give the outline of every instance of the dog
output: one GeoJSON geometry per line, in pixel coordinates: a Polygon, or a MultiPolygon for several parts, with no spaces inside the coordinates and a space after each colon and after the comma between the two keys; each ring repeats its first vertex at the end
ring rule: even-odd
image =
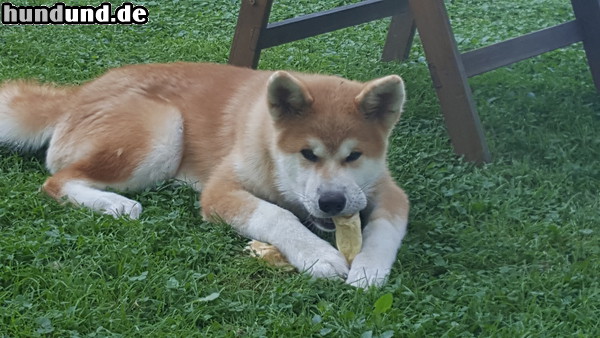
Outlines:
{"type": "Polygon", "coordinates": [[[113,192],[140,190],[168,179],[177,179],[188,183],[200,192],[202,216],[209,221],[223,221],[232,226],[243,236],[272,244],[279,249],[292,265],[316,278],[343,278],[348,284],[363,288],[382,285],[387,279],[407,228],[409,204],[406,194],[394,181],[386,166],[388,137],[400,117],[405,99],[404,83],[398,75],[391,75],[362,83],[334,76],[278,71],[262,71],[209,63],[172,63],[162,64],[131,65],[113,69],[96,79],[79,86],[58,86],[25,81],[7,81],[0,88],[0,143],[25,151],[47,147],[46,166],[51,174],[41,189],[53,198],[117,217],[124,216],[137,220],[142,210],[140,203],[113,192]],[[340,252],[317,234],[334,230],[333,216],[359,213],[363,224],[363,247],[350,266],[340,252]]]}

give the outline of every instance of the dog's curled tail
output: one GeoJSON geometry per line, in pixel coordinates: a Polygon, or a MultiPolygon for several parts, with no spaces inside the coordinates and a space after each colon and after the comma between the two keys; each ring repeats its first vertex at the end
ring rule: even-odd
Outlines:
{"type": "Polygon", "coordinates": [[[58,87],[31,82],[19,81],[12,81],[0,85],[0,145],[5,145],[23,151],[34,151],[41,148],[50,140],[56,124],[65,113],[67,113],[71,95],[75,89],[67,87],[58,87]]]}

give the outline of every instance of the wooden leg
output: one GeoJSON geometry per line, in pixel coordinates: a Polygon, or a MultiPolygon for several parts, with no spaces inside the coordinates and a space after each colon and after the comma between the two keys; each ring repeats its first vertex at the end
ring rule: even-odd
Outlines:
{"type": "Polygon", "coordinates": [[[600,91],[600,0],[571,0],[575,16],[580,28],[583,39],[583,45],[585,50],[593,80],[598,91],[600,91]]]}
{"type": "Polygon", "coordinates": [[[407,59],[409,55],[415,33],[416,27],[412,13],[409,9],[407,1],[403,1],[403,6],[399,14],[392,17],[382,55],[382,61],[387,62],[397,60],[401,61],[407,59]]]}
{"type": "Polygon", "coordinates": [[[410,5],[425,52],[434,86],[438,96],[448,132],[455,151],[458,155],[463,155],[466,160],[479,163],[489,162],[491,157],[487,147],[477,111],[473,102],[471,90],[466,77],[460,54],[457,48],[443,0],[409,0],[410,5]]]}
{"type": "Polygon", "coordinates": [[[230,52],[229,63],[234,65],[253,68],[257,67],[260,56],[261,49],[259,45],[260,37],[268,22],[273,0],[242,0],[235,32],[230,52]]]}

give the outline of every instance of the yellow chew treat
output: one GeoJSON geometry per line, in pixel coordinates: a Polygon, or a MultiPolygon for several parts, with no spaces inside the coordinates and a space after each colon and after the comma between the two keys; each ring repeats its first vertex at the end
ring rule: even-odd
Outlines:
{"type": "Polygon", "coordinates": [[[244,250],[249,251],[251,256],[263,259],[265,261],[269,264],[273,266],[281,268],[287,271],[290,271],[295,269],[287,260],[275,246],[262,242],[255,240],[251,240],[248,244],[244,250]]]}
{"type": "Polygon", "coordinates": [[[336,244],[339,251],[346,257],[347,261],[351,264],[355,256],[360,252],[362,245],[362,235],[360,217],[359,212],[349,217],[345,216],[332,217],[336,227],[336,244]]]}

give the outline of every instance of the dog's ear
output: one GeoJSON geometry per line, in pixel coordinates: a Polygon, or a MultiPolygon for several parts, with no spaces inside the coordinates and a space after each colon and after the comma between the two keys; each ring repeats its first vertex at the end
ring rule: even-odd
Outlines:
{"type": "Polygon", "coordinates": [[[277,120],[287,116],[299,115],[308,107],[312,104],[313,99],[305,85],[301,81],[285,71],[277,71],[270,76],[267,86],[267,99],[270,112],[274,120],[277,120]]]}
{"type": "Polygon", "coordinates": [[[372,119],[382,121],[390,129],[399,119],[405,99],[405,93],[403,80],[398,75],[390,75],[385,77],[373,80],[365,84],[363,89],[355,99],[355,102],[360,110],[364,114],[367,119],[372,119]]]}

